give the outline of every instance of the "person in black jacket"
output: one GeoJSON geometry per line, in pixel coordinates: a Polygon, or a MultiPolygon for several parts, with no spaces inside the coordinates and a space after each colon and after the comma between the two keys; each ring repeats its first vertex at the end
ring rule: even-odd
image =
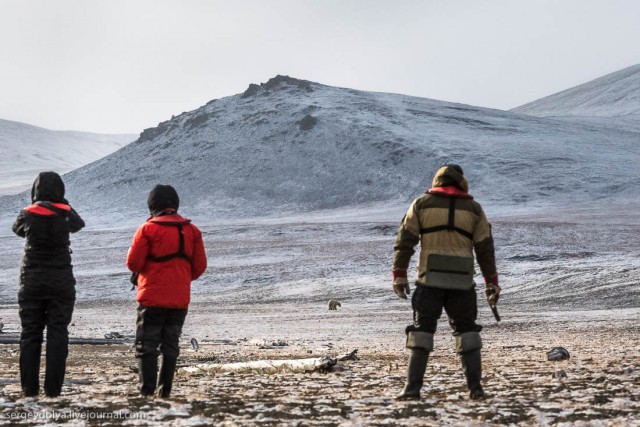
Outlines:
{"type": "Polygon", "coordinates": [[[69,233],[77,232],[86,224],[64,198],[65,187],[61,178],[56,172],[41,172],[32,186],[32,204],[21,211],[12,228],[17,235],[26,239],[24,255],[20,273],[20,285],[18,294],[19,310],[22,328],[20,344],[20,373],[23,396],[36,396],[39,392],[39,374],[41,350],[44,328],[47,327],[46,366],[44,389],[46,395],[52,397],[60,395],[64,377],[68,352],[68,326],[71,320],[75,301],[75,280],[72,269],[69,233]]]}

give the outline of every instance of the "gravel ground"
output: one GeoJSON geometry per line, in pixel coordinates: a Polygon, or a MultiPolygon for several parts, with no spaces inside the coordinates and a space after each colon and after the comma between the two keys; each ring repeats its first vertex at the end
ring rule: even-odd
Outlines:
{"type": "MultiPolygon", "coordinates": [[[[453,350],[455,344],[444,319],[436,338],[436,348],[429,361],[421,402],[395,402],[394,397],[403,387],[408,351],[403,348],[402,328],[410,314],[407,308],[379,308],[371,322],[371,306],[345,303],[337,312],[328,312],[325,307],[303,306],[293,314],[274,304],[219,309],[193,306],[185,330],[181,358],[183,366],[330,356],[335,358],[358,348],[359,360],[339,362],[331,373],[282,371],[274,374],[253,372],[206,374],[178,371],[172,399],[139,398],[129,331],[121,328],[126,344],[71,346],[66,384],[61,398],[21,398],[18,377],[18,349],[16,344],[0,345],[0,361],[4,369],[0,381],[0,425],[28,424],[105,425],[289,425],[293,426],[392,425],[640,425],[640,351],[637,345],[640,334],[639,310],[534,313],[509,312],[499,325],[492,321],[486,309],[479,316],[484,324],[484,387],[490,398],[482,401],[469,401],[459,361],[453,350]],[[569,361],[547,362],[546,351],[555,346],[564,346],[571,354],[569,361]],[[286,317],[299,326],[297,330],[275,327],[286,317]],[[199,337],[200,347],[196,353],[189,343],[191,337],[199,337]],[[254,313],[250,322],[241,323],[249,309],[254,313]],[[214,335],[211,331],[228,331],[214,335]]],[[[125,313],[132,318],[132,304],[103,306],[101,310],[80,305],[76,312],[75,331],[95,336],[129,320],[109,313],[125,313]],[[101,322],[82,321],[96,316],[101,322]]],[[[16,311],[8,307],[0,310],[10,333],[15,326],[16,311]]]]}
{"type": "MultiPolygon", "coordinates": [[[[640,267],[636,240],[628,238],[638,231],[637,210],[621,210],[618,216],[589,211],[557,215],[551,223],[544,214],[494,220],[498,262],[503,290],[500,308],[503,321],[496,323],[480,294],[479,321],[483,326],[484,387],[490,398],[480,402],[468,400],[463,376],[446,319],[442,319],[428,367],[421,402],[396,402],[393,397],[403,388],[408,352],[404,347],[404,327],[412,321],[409,303],[392,296],[389,269],[397,222],[341,222],[333,218],[313,223],[300,222],[202,226],[211,264],[206,274],[193,284],[193,297],[183,334],[182,364],[249,362],[343,355],[357,349],[360,360],[340,362],[331,373],[282,371],[272,374],[251,371],[212,374],[179,372],[171,400],[139,398],[132,344],[135,324],[135,303],[123,262],[133,229],[87,230],[74,237],[74,269],[78,283],[78,298],[70,331],[72,337],[99,338],[112,331],[124,335],[124,343],[105,345],[72,345],[63,395],[58,399],[20,397],[17,344],[0,344],[0,424],[5,425],[257,425],[328,426],[351,425],[547,425],[640,426],[640,294],[637,289],[640,267]],[[572,356],[568,361],[547,362],[545,352],[558,345],[566,348],[572,356]],[[338,311],[327,311],[327,300],[337,298],[343,305],[338,311]],[[201,343],[198,353],[191,348],[191,337],[201,343]]],[[[16,301],[18,268],[23,242],[8,234],[0,237],[6,249],[0,256],[0,321],[5,324],[0,339],[19,336],[20,326],[16,301]]]]}

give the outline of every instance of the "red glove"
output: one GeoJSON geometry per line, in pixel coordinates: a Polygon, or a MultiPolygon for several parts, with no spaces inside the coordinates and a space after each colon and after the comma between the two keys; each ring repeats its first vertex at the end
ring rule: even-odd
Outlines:
{"type": "Polygon", "coordinates": [[[488,302],[491,307],[495,307],[498,302],[501,289],[498,284],[498,276],[497,274],[491,277],[485,277],[485,294],[488,302]]]}
{"type": "Polygon", "coordinates": [[[407,270],[398,270],[394,269],[392,272],[393,278],[393,288],[394,292],[399,298],[403,299],[407,299],[407,295],[410,294],[410,287],[408,283],[407,276],[407,270]]]}

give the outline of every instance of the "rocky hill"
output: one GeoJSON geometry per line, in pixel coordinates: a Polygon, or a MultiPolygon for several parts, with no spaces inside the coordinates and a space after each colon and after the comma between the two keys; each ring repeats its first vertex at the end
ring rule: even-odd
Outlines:
{"type": "Polygon", "coordinates": [[[394,94],[376,93],[334,87],[278,75],[262,85],[251,84],[244,93],[212,101],[193,111],[183,113],[144,131],[135,142],[112,154],[65,176],[71,201],[85,212],[118,223],[145,214],[147,191],[157,183],[172,183],[182,196],[182,205],[191,216],[205,218],[239,218],[343,207],[366,203],[409,200],[429,188],[432,176],[437,167],[447,162],[456,162],[462,165],[471,183],[471,192],[489,206],[511,208],[547,205],[564,206],[572,202],[588,202],[627,194],[628,183],[640,180],[638,135],[624,130],[604,129],[596,125],[567,123],[502,111],[394,94]]]}

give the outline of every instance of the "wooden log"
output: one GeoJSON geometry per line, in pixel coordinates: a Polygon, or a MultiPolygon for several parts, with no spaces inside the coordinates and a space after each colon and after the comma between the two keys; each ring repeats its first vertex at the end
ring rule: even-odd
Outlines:
{"type": "MultiPolygon", "coordinates": [[[[120,339],[90,338],[75,337],[69,337],[69,345],[100,345],[121,344],[125,344],[132,343],[134,340],[120,339]]],[[[20,336],[0,335],[0,344],[20,344],[20,336]]]]}

